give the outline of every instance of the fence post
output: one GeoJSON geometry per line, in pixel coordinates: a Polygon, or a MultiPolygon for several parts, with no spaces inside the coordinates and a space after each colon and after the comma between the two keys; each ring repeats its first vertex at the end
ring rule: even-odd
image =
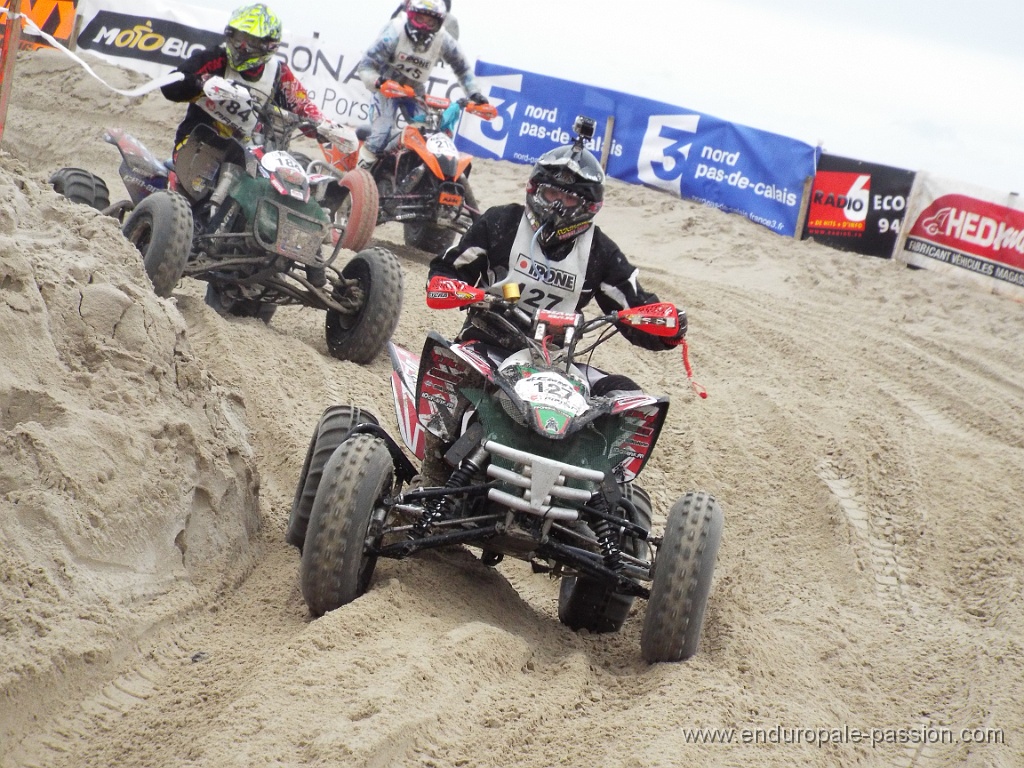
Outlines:
{"type": "Polygon", "coordinates": [[[20,13],[21,5],[21,0],[10,0],[5,19],[5,23],[0,56],[0,139],[2,139],[7,117],[7,113],[11,90],[13,86],[13,72],[17,55],[22,22],[20,13]]]}
{"type": "Polygon", "coordinates": [[[803,231],[809,209],[811,191],[815,176],[814,175],[805,177],[801,202],[801,206],[796,225],[795,231],[793,236],[795,240],[799,240],[803,238],[803,231]]]}
{"type": "Polygon", "coordinates": [[[73,51],[77,50],[77,40],[81,30],[84,18],[81,14],[76,13],[72,34],[67,46],[69,50],[73,51]]]}
{"type": "Polygon", "coordinates": [[[607,165],[609,156],[611,150],[615,119],[614,115],[607,117],[604,141],[601,153],[601,164],[602,170],[607,170],[607,165]]]}

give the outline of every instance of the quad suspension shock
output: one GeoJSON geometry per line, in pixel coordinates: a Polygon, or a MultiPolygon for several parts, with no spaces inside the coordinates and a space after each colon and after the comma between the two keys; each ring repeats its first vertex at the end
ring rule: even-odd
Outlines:
{"type": "MultiPolygon", "coordinates": [[[[419,538],[427,536],[431,526],[453,511],[454,498],[451,494],[441,497],[424,501],[424,513],[414,523],[412,527],[412,536],[419,538]]],[[[464,487],[471,484],[474,474],[480,470],[483,459],[487,456],[487,452],[479,449],[464,460],[460,466],[452,473],[446,482],[444,488],[451,489],[464,487]]]]}
{"type": "MultiPolygon", "coordinates": [[[[616,572],[622,571],[624,565],[621,558],[622,552],[617,541],[616,531],[612,523],[603,518],[599,518],[590,525],[597,538],[605,564],[608,568],[616,572]]],[[[607,501],[601,496],[591,502],[594,507],[603,512],[609,511],[607,501]]]]}

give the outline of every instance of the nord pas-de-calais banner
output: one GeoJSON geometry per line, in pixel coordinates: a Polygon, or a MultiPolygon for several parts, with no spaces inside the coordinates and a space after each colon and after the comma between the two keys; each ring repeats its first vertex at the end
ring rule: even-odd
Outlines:
{"type": "Polygon", "coordinates": [[[891,258],[902,228],[915,172],[824,153],[819,160],[809,201],[803,236],[837,249],[886,258],[891,258]]]}
{"type": "MultiPolygon", "coordinates": [[[[81,0],[79,7],[82,23],[77,45],[110,63],[159,77],[179,67],[195,50],[215,47],[221,43],[229,12],[159,0],[81,0]]],[[[324,39],[290,35],[286,22],[283,40],[277,56],[288,64],[302,82],[313,100],[328,118],[355,126],[371,120],[372,96],[353,73],[363,54],[363,50],[343,50],[324,39]]],[[[437,95],[456,96],[457,82],[447,67],[438,65],[430,79],[430,91],[437,95]]]]}
{"type": "Polygon", "coordinates": [[[922,172],[917,175],[903,233],[893,257],[908,264],[962,275],[967,279],[980,282],[995,293],[1010,295],[1024,300],[1024,211],[1017,195],[1002,195],[991,190],[944,179],[922,172]]]}
{"type": "Polygon", "coordinates": [[[815,174],[817,148],[793,139],[731,123],[687,109],[631,95],[478,61],[475,71],[490,100],[499,110],[499,117],[490,123],[465,117],[459,129],[460,149],[482,156],[531,164],[545,151],[572,141],[572,127],[577,114],[594,118],[598,126],[591,147],[599,155],[605,146],[607,118],[614,117],[607,169],[609,175],[623,181],[655,187],[682,197],[742,215],[783,235],[794,236],[801,208],[805,182],[815,174]]]}

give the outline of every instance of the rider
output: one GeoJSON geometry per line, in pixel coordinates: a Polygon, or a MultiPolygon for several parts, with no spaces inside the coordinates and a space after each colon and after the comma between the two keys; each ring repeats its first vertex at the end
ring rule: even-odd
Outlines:
{"type": "Polygon", "coordinates": [[[182,80],[163,86],[161,90],[166,99],[177,102],[191,102],[176,132],[174,150],[175,157],[196,125],[204,123],[229,133],[195,103],[203,94],[203,84],[210,76],[219,76],[246,84],[256,99],[270,100],[284,109],[320,124],[328,122],[321,112],[309,98],[306,90],[285,61],[274,57],[282,36],[282,22],[264,3],[242,6],[232,14],[224,31],[226,41],[215,48],[196,50],[176,71],[185,75],[182,80]]]}
{"type": "MultiPolygon", "coordinates": [[[[527,183],[525,205],[515,203],[493,207],[484,212],[456,244],[430,262],[429,275],[449,276],[500,295],[503,283],[519,283],[522,305],[568,312],[580,312],[593,298],[604,313],[660,301],[656,295],[644,289],[638,282],[638,270],[630,264],[618,246],[592,221],[603,204],[605,174],[595,156],[584,147],[581,137],[575,143],[551,150],[538,158],[527,183]]],[[[680,310],[680,326],[675,337],[657,337],[623,326],[619,330],[631,343],[653,351],[677,347],[684,338],[687,326],[685,313],[680,310]]]]}
{"type": "Polygon", "coordinates": [[[403,86],[411,86],[417,95],[424,95],[432,71],[439,60],[447,63],[470,100],[478,104],[489,103],[480,91],[469,64],[457,40],[443,27],[447,14],[447,4],[441,0],[407,0],[403,13],[396,14],[385,27],[357,67],[356,73],[367,88],[374,93],[374,105],[378,113],[371,126],[371,132],[360,149],[358,165],[368,169],[374,165],[378,155],[386,146],[397,123],[399,109],[408,120],[412,106],[407,99],[390,97],[380,90],[384,84],[393,81],[403,86]]]}
{"type": "MultiPolygon", "coordinates": [[[[505,283],[518,283],[521,295],[520,305],[575,313],[595,299],[602,312],[607,313],[660,301],[655,294],[644,289],[638,281],[638,270],[630,264],[618,246],[592,221],[603,205],[605,175],[596,157],[583,147],[584,137],[579,135],[574,143],[551,150],[538,158],[527,183],[525,204],[509,204],[488,208],[453,247],[431,260],[428,277],[449,276],[500,296],[505,283]]],[[[687,328],[686,313],[679,309],[679,328],[673,337],[657,337],[622,325],[618,329],[634,345],[657,351],[675,348],[683,342],[687,328]]],[[[590,380],[592,395],[603,395],[614,390],[641,390],[640,386],[624,375],[610,375],[588,366],[580,365],[590,380]]],[[[420,475],[436,484],[439,466],[436,462],[443,449],[436,439],[427,441],[428,452],[420,475]]],[[[459,340],[478,339],[493,347],[496,343],[479,330],[465,326],[459,340]]],[[[515,350],[496,350],[503,358],[515,350]]]]}

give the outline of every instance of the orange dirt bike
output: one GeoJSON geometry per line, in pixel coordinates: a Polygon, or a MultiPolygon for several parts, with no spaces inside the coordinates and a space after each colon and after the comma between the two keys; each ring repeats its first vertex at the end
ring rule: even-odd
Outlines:
{"type": "Polygon", "coordinates": [[[505,555],[527,561],[535,571],[559,578],[558,617],[565,625],[594,632],[618,632],[629,616],[636,596],[648,600],[639,645],[647,662],[680,661],[696,653],[723,527],[723,513],[717,501],[706,492],[687,491],[667,511],[663,535],[652,530],[654,502],[637,481],[656,445],[668,411],[669,398],[646,394],[621,375],[592,376],[581,361],[622,326],[656,336],[673,336],[681,322],[677,306],[661,302],[588,319],[579,314],[524,307],[513,290],[498,297],[454,279],[435,276],[427,287],[427,305],[436,309],[466,309],[468,328],[496,341],[492,345],[465,335],[453,342],[431,331],[419,355],[389,341],[397,421],[402,441],[417,460],[425,459],[428,432],[448,450],[417,468],[398,441],[367,410],[351,405],[329,406],[315,428],[294,498],[286,539],[301,550],[301,591],[312,615],[319,616],[359,598],[369,589],[378,558],[402,559],[438,547],[464,545],[479,549],[483,565],[494,567],[505,555]]]}
{"type": "MultiPolygon", "coordinates": [[[[453,243],[457,235],[463,234],[481,213],[469,182],[472,156],[457,149],[453,138],[454,130],[463,110],[482,119],[491,120],[497,116],[496,108],[489,104],[476,104],[466,99],[456,101],[432,95],[417,96],[411,88],[389,81],[382,86],[381,93],[407,101],[409,117],[407,126],[385,147],[371,172],[376,183],[379,199],[378,223],[399,222],[403,224],[405,244],[433,253],[443,251],[453,243]]],[[[357,167],[358,149],[353,151],[329,143],[321,143],[328,168],[338,172],[349,172],[357,167]]],[[[364,141],[370,130],[364,126],[356,133],[364,141]]]]}

